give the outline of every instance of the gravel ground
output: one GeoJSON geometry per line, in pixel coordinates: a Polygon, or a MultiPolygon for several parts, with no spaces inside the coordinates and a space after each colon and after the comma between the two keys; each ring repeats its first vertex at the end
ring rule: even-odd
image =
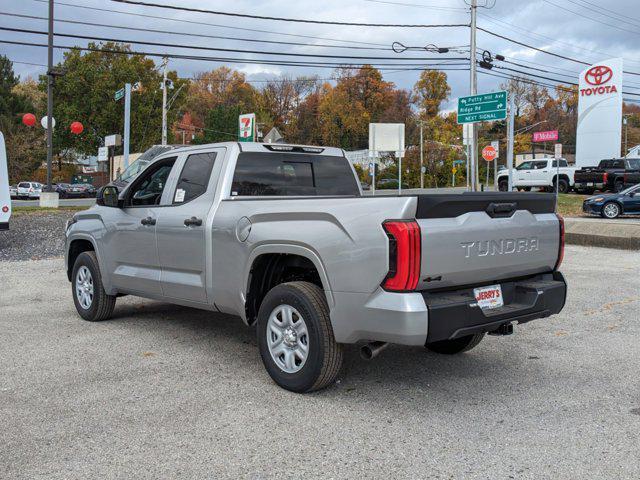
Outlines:
{"type": "Polygon", "coordinates": [[[295,395],[273,385],[260,362],[253,330],[230,317],[129,297],[119,298],[114,319],[100,323],[83,322],[76,316],[61,259],[13,263],[0,261],[0,420],[2,427],[0,446],[0,476],[13,479],[156,478],[296,478],[581,479],[640,479],[640,256],[635,252],[568,246],[563,268],[571,288],[562,314],[518,327],[512,337],[488,337],[470,353],[451,357],[432,354],[420,348],[392,346],[371,363],[360,360],[354,347],[348,348],[340,383],[310,395],[295,395]]]}
{"type": "Polygon", "coordinates": [[[0,232],[0,261],[9,261],[32,260],[48,258],[64,255],[64,228],[66,220],[72,217],[75,211],[67,210],[45,211],[22,212],[12,215],[10,222],[10,230],[0,232]]]}

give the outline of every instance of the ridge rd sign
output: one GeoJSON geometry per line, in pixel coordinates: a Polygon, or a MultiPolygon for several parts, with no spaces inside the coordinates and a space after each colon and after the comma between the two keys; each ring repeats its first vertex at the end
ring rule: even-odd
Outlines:
{"type": "Polygon", "coordinates": [[[490,162],[494,160],[497,156],[497,150],[492,146],[487,146],[483,148],[482,153],[482,157],[488,162],[490,162]]]}
{"type": "Polygon", "coordinates": [[[500,91],[489,93],[458,98],[457,124],[474,123],[484,121],[501,120],[506,118],[507,114],[507,91],[500,91]]]}

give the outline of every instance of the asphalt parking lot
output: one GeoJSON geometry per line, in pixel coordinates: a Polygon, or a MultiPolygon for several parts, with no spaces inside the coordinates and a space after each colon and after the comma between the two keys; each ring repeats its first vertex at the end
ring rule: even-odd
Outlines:
{"type": "Polygon", "coordinates": [[[113,320],[96,324],[81,321],[75,312],[61,258],[0,262],[0,419],[2,426],[0,469],[2,478],[316,478],[567,479],[640,478],[640,256],[637,252],[568,246],[563,268],[571,288],[563,314],[521,326],[512,337],[488,337],[474,351],[455,357],[438,356],[417,348],[392,346],[371,363],[359,359],[356,348],[348,348],[342,379],[329,390],[298,396],[273,385],[260,362],[253,331],[232,318],[130,297],[119,299],[113,320]]]}

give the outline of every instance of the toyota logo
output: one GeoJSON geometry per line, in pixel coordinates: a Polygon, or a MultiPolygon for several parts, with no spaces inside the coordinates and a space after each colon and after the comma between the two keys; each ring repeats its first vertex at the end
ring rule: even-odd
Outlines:
{"type": "Polygon", "coordinates": [[[613,73],[610,67],[604,66],[594,66],[587,71],[585,75],[585,81],[592,85],[600,85],[605,83],[609,81],[612,77],[613,73]]]}

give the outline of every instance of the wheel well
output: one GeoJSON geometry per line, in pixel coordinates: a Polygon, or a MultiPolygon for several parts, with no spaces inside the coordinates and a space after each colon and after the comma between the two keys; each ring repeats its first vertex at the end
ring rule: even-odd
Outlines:
{"type": "Polygon", "coordinates": [[[89,240],[80,239],[72,241],[69,247],[68,257],[67,272],[68,279],[71,281],[71,278],[73,267],[77,258],[82,252],[89,251],[95,251],[93,244],[89,240]]]}
{"type": "Polygon", "coordinates": [[[570,181],[569,177],[565,174],[561,174],[558,176],[559,175],[554,175],[553,180],[554,184],[556,182],[558,177],[563,180],[567,181],[567,183],[570,183],[570,181]]]}
{"type": "Polygon", "coordinates": [[[269,290],[279,284],[292,281],[305,281],[315,284],[324,290],[318,271],[312,261],[303,256],[291,254],[264,254],[257,257],[252,264],[249,276],[245,307],[247,321],[250,325],[256,321],[260,305],[269,290]]]}

